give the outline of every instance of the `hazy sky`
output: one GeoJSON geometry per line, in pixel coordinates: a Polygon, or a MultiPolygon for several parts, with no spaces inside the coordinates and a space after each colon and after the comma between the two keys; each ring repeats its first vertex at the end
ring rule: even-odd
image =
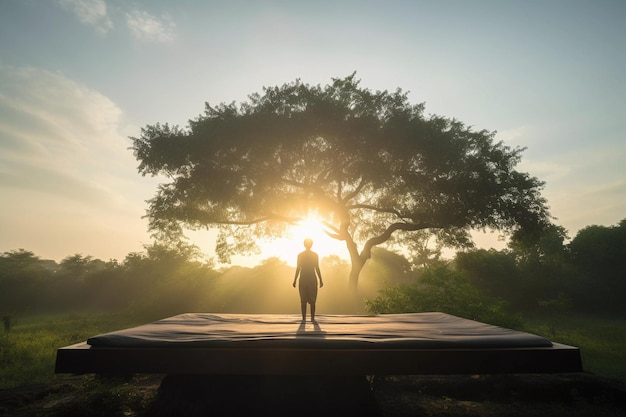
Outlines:
{"type": "Polygon", "coordinates": [[[142,126],[158,122],[182,125],[203,112],[205,101],[212,104],[245,100],[249,94],[300,78],[308,84],[329,84],[331,77],[344,77],[356,70],[362,86],[375,90],[403,88],[414,103],[426,102],[426,112],[455,117],[477,129],[498,130],[497,138],[513,146],[527,147],[520,168],[547,182],[545,192],[557,224],[564,226],[572,238],[580,228],[593,224],[613,226],[626,216],[626,4],[623,0],[555,1],[460,0],[456,1],[324,1],[0,0],[0,252],[23,247],[44,258],[61,259],[76,252],[104,259],[120,258],[150,242],[144,213],[158,180],[138,175],[128,136],[138,135],[142,126]]]}

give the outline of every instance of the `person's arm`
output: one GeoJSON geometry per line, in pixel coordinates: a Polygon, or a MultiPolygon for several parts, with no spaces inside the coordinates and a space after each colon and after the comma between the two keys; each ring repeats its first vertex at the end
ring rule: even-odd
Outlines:
{"type": "Polygon", "coordinates": [[[301,269],[300,265],[298,265],[296,269],[294,277],[293,284],[292,284],[294,288],[296,287],[296,283],[299,273],[301,269]]]}
{"type": "Polygon", "coordinates": [[[324,286],[321,273],[319,266],[319,261],[317,255],[316,256],[316,261],[315,268],[317,275],[319,278],[319,286],[320,288],[324,286]]]}

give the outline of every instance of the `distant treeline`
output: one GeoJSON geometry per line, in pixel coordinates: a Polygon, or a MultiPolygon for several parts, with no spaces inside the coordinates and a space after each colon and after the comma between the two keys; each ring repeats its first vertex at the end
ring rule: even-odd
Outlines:
{"type": "MultiPolygon", "coordinates": [[[[363,314],[369,312],[396,312],[438,310],[485,320],[498,321],[497,316],[501,310],[524,311],[539,309],[566,311],[570,309],[596,313],[626,313],[626,219],[615,226],[587,226],[568,243],[565,229],[555,225],[538,239],[514,238],[505,250],[473,250],[458,252],[452,260],[441,260],[436,256],[411,262],[405,257],[383,249],[376,250],[362,273],[357,297],[352,294],[347,283],[349,264],[335,255],[321,260],[325,286],[320,292],[317,311],[321,314],[363,314]]],[[[104,261],[79,254],[69,256],[58,262],[41,259],[32,252],[22,249],[8,251],[0,254],[0,315],[86,310],[111,311],[129,310],[153,316],[165,316],[191,311],[258,313],[299,313],[298,292],[291,286],[294,268],[273,257],[253,268],[235,267],[217,269],[211,262],[199,261],[194,247],[154,244],[146,247],[144,252],[128,254],[123,261],[104,261]]]]}

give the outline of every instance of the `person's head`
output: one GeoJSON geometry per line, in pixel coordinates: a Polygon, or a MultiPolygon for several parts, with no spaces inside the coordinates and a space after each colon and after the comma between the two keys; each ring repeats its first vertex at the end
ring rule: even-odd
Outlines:
{"type": "Polygon", "coordinates": [[[304,246],[306,249],[310,249],[311,248],[313,244],[313,240],[311,238],[307,238],[305,239],[304,240],[304,246]]]}

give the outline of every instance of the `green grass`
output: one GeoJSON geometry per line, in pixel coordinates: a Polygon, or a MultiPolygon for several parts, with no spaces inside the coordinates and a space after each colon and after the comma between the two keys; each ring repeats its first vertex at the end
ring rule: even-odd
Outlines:
{"type": "Polygon", "coordinates": [[[546,337],[555,342],[580,347],[584,371],[611,378],[626,380],[626,319],[611,317],[588,316],[573,314],[549,318],[539,317],[525,317],[525,330],[546,337]]]}
{"type": "MultiPolygon", "coordinates": [[[[101,333],[134,326],[151,321],[157,318],[138,317],[129,314],[75,313],[69,314],[23,316],[15,318],[15,323],[9,332],[0,331],[0,390],[27,384],[48,382],[55,378],[54,369],[56,350],[60,347],[84,341],[89,337],[101,333]]],[[[524,330],[547,337],[552,341],[580,347],[582,355],[584,370],[602,376],[626,380],[626,319],[608,318],[588,316],[571,315],[554,320],[536,316],[525,318],[524,330]]]]}
{"type": "Polygon", "coordinates": [[[56,350],[60,347],[84,341],[89,337],[97,334],[140,324],[142,320],[121,314],[83,313],[73,313],[71,314],[23,316],[16,317],[10,331],[0,331],[0,389],[11,388],[25,384],[42,383],[48,382],[54,378],[54,365],[56,357],[56,350]]]}

